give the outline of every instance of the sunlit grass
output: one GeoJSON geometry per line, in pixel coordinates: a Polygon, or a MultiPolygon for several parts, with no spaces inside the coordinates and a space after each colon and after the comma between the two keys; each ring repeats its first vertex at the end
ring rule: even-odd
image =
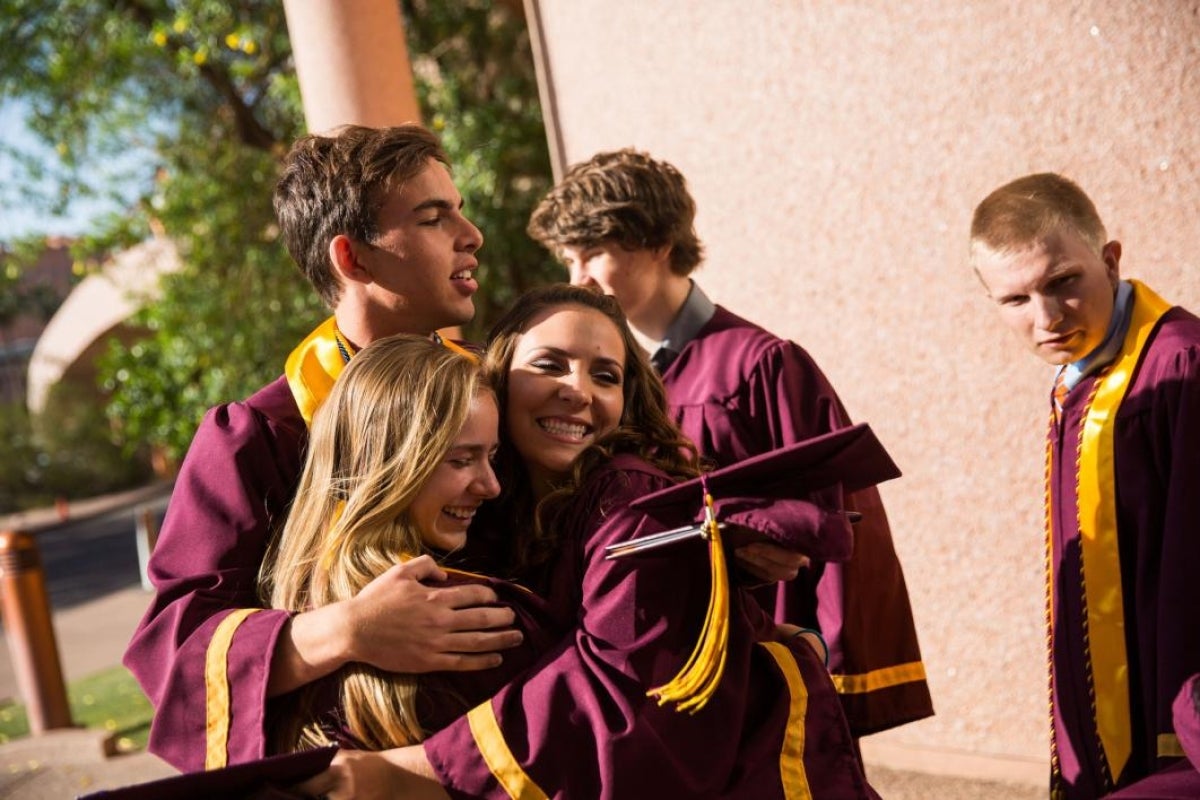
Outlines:
{"type": "MultiPolygon", "coordinates": [[[[124,667],[113,667],[78,680],[68,686],[68,699],[74,723],[83,727],[106,730],[117,735],[117,749],[124,752],[144,749],[153,712],[150,703],[141,691],[132,675],[124,667]]],[[[9,703],[0,707],[0,743],[29,735],[29,727],[24,704],[9,703]]]]}

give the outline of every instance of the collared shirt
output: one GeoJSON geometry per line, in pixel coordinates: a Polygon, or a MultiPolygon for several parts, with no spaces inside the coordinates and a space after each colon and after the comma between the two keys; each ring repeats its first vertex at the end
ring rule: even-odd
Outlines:
{"type": "Polygon", "coordinates": [[[1119,281],[1114,303],[1113,313],[1104,339],[1094,350],[1083,358],[1059,368],[1068,392],[1089,375],[1109,364],[1115,357],[1123,344],[1131,317],[1133,289],[1129,281],[1119,281]]]}
{"type": "Polygon", "coordinates": [[[692,280],[691,287],[683,305],[668,327],[663,339],[651,355],[651,362],[660,373],[664,372],[673,360],[713,317],[717,307],[692,280]]]}

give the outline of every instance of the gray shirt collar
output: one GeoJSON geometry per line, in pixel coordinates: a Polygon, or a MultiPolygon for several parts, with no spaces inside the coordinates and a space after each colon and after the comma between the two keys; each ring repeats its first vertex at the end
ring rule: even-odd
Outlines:
{"type": "Polygon", "coordinates": [[[691,287],[683,305],[668,327],[659,348],[678,354],[693,339],[715,314],[716,306],[692,280],[691,287]]]}

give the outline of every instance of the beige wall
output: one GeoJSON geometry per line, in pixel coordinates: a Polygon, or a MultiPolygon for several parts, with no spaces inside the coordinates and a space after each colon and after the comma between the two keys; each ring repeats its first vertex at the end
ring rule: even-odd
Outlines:
{"type": "Polygon", "coordinates": [[[885,2],[725,0],[534,0],[531,19],[539,22],[551,105],[564,160],[574,163],[598,150],[633,145],[676,163],[689,178],[700,207],[698,225],[709,254],[699,279],[718,301],[807,347],[826,371],[855,417],[870,421],[907,474],[883,489],[910,585],[939,716],[871,739],[876,748],[1002,757],[1040,777],[1047,739],[1043,610],[1042,445],[1049,375],[1003,331],[965,264],[965,238],[972,206],[996,185],[1028,172],[1054,169],[1074,177],[1091,193],[1113,236],[1124,242],[1124,273],[1144,278],[1169,299],[1200,310],[1200,19],[1197,2],[885,2]]]}

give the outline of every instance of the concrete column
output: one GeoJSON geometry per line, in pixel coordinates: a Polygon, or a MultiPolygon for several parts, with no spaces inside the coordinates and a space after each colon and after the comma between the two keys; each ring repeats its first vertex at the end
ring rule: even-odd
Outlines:
{"type": "Polygon", "coordinates": [[[284,0],[285,10],[309,132],[322,132],[343,124],[359,124],[376,127],[421,121],[398,3],[394,0],[284,0]]]}

